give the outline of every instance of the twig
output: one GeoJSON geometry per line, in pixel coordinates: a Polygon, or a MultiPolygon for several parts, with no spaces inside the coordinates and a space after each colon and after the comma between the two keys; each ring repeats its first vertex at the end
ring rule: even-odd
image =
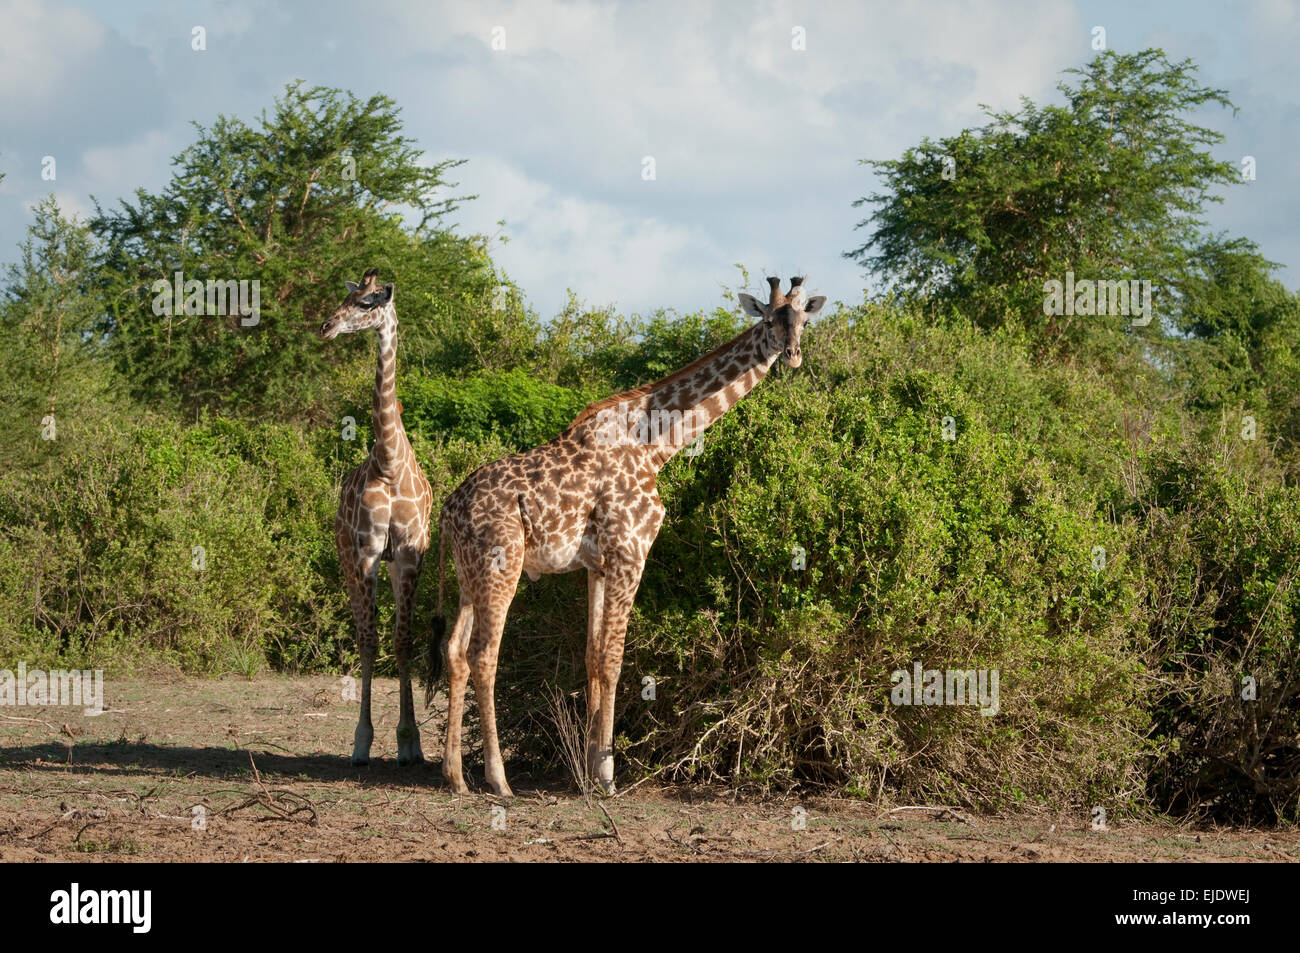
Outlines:
{"type": "Polygon", "coordinates": [[[314,805],[305,797],[286,791],[277,791],[269,795],[260,795],[248,798],[238,805],[233,805],[216,812],[217,815],[227,815],[254,806],[260,806],[272,812],[273,816],[260,818],[258,820],[283,820],[290,821],[297,820],[297,815],[303,812],[310,814],[305,823],[317,824],[317,815],[314,805]]]}
{"type": "Polygon", "coordinates": [[[297,752],[279,745],[272,742],[258,740],[260,741],[253,742],[259,745],[273,747],[285,752],[295,757],[299,756],[297,752]]]}
{"type": "MultiPolygon", "coordinates": [[[[258,820],[282,820],[291,821],[298,820],[298,815],[305,813],[309,815],[305,820],[310,824],[314,825],[318,823],[316,805],[307,797],[285,789],[269,789],[262,780],[250,750],[249,756],[256,784],[261,791],[236,805],[232,805],[215,812],[218,815],[227,815],[254,806],[259,806],[271,812],[273,816],[261,818],[258,820]]],[[[210,793],[224,793],[219,791],[210,793]]]]}
{"type": "Polygon", "coordinates": [[[696,846],[688,842],[684,842],[674,837],[670,829],[665,829],[666,834],[672,842],[681,846],[686,847],[698,854],[704,853],[696,846]]]}
{"type": "Polygon", "coordinates": [[[620,845],[624,845],[622,839],[616,824],[611,816],[602,803],[598,801],[596,803],[609,822],[613,832],[613,835],[617,840],[620,845]]]}
{"type": "Polygon", "coordinates": [[[902,806],[891,809],[885,813],[892,814],[901,811],[909,811],[914,810],[939,812],[941,819],[944,814],[948,815],[962,823],[968,824],[973,826],[974,822],[953,808],[944,806],[902,806]]]}
{"type": "Polygon", "coordinates": [[[113,819],[94,820],[88,821],[78,832],[72,843],[78,843],[83,833],[90,827],[95,825],[107,823],[113,819]]]}
{"type": "Polygon", "coordinates": [[[652,776],[647,775],[626,788],[620,788],[615,794],[611,796],[611,800],[620,798],[634,790],[643,783],[651,779],[652,776]]]}
{"type": "Polygon", "coordinates": [[[45,721],[41,719],[12,716],[0,716],[0,718],[10,721],[27,722],[43,724],[52,730],[57,732],[58,728],[49,722],[45,721]]]}
{"type": "Polygon", "coordinates": [[[890,843],[902,856],[905,861],[909,860],[907,853],[900,845],[896,843],[886,830],[880,828],[881,831],[890,843]]]}
{"type": "Polygon", "coordinates": [[[54,823],[32,835],[28,835],[23,839],[33,839],[46,833],[52,830],[60,824],[65,819],[78,813],[76,808],[68,811],[58,818],[54,823]]]}

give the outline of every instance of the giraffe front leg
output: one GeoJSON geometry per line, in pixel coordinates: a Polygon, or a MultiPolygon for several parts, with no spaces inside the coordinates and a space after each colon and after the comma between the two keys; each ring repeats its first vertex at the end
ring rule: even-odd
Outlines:
{"type": "Polygon", "coordinates": [[[639,584],[643,563],[624,563],[607,568],[604,580],[604,597],[599,639],[593,652],[589,641],[588,658],[589,696],[589,722],[593,731],[594,751],[588,758],[593,779],[607,796],[615,793],[613,743],[616,690],[621,671],[628,619],[639,584]]]}
{"type": "Polygon", "coordinates": [[[362,686],[359,718],[355,731],[351,765],[359,767],[368,765],[373,735],[371,715],[371,684],[374,660],[377,647],[377,605],[376,601],[378,556],[373,555],[362,559],[351,596],[361,661],[362,686]]]}
{"type": "Polygon", "coordinates": [[[403,554],[397,555],[390,567],[390,574],[396,603],[396,615],[394,645],[399,677],[399,719],[396,732],[399,766],[424,762],[415,716],[410,673],[411,622],[413,615],[417,586],[422,564],[422,554],[403,554]]]}

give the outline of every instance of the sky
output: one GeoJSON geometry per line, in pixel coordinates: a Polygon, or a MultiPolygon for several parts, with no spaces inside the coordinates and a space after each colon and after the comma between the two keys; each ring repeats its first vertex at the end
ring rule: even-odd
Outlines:
{"type": "Polygon", "coordinates": [[[876,191],[876,179],[859,160],[893,158],[925,136],[936,138],[983,123],[981,107],[1015,108],[1021,96],[1054,102],[1062,70],[1089,62],[1098,25],[1108,48],[1127,53],[1153,46],[1197,62],[1203,84],[1227,89],[1239,112],[1216,109],[1196,118],[1226,135],[1214,153],[1221,159],[1255,156],[1256,180],[1230,189],[1208,215],[1211,227],[1256,240],[1290,289],[1300,288],[1300,90],[1293,56],[1300,47],[1300,1],[1093,3],[1072,0],[908,2],[519,2],[210,2],[0,0],[0,263],[14,261],[36,201],[53,191],[66,211],[83,215],[135,192],[166,187],[173,157],[195,138],[192,121],[208,125],[221,113],[253,121],[293,79],[347,89],[362,99],[383,92],[400,105],[406,130],[430,160],[466,159],[453,175],[459,194],[478,194],[449,219],[458,232],[493,235],[493,256],[544,318],[560,310],[570,289],[585,303],[633,312],[707,310],[742,288],[737,263],[749,270],[751,291],[768,275],[807,274],[811,292],[854,303],[878,283],[842,254],[866,240],[853,200],[876,191]],[[45,156],[55,157],[55,181],[42,178],[45,156]],[[206,50],[193,50],[193,30],[204,28],[206,50]]]}

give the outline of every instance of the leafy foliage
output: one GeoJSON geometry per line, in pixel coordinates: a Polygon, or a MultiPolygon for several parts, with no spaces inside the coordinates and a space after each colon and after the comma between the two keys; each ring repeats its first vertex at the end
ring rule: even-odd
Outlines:
{"type": "Polygon", "coordinates": [[[1109,348],[1121,346],[1118,322],[1106,324],[1090,316],[1043,316],[1044,282],[1073,271],[1077,279],[1149,280],[1159,287],[1157,306],[1164,320],[1179,321],[1178,291],[1193,269],[1193,259],[1205,241],[1201,213],[1207,201],[1222,201],[1211,189],[1238,181],[1232,164],[1212,158],[1206,148],[1222,140],[1221,134],[1190,121],[1183,115],[1212,103],[1230,108],[1226,92],[1197,84],[1192,62],[1171,63],[1159,49],[1133,54],[1102,53],[1081,71],[1077,85],[1059,84],[1066,104],[1042,107],[1025,98],[1019,111],[991,113],[986,126],[937,140],[926,139],[896,160],[866,161],[882,176],[886,191],[854,202],[877,207],[858,227],[874,227],[868,242],[845,254],[887,275],[900,295],[940,316],[958,312],[983,327],[1017,324],[1047,343],[1075,347],[1096,336],[1109,348]]]}
{"type": "Polygon", "coordinates": [[[331,366],[360,357],[359,345],[322,348],[312,335],[344,294],[343,283],[373,266],[400,278],[405,315],[418,325],[422,307],[433,296],[454,298],[467,278],[472,288],[489,265],[481,242],[458,239],[436,225],[457,200],[443,196],[446,174],[460,163],[448,161],[425,165],[410,139],[403,137],[395,103],[381,95],[362,102],[350,94],[294,83],[256,127],[223,115],[209,128],[197,125],[198,140],[176,157],[173,180],[160,195],[138,192],[116,212],[100,211],[91,226],[107,245],[100,292],[107,307],[104,323],[118,367],[139,400],[171,410],[272,414],[281,419],[317,419],[327,398],[331,366]],[[156,280],[173,280],[178,271],[186,281],[259,281],[260,314],[254,325],[229,307],[226,314],[154,313],[156,280]],[[415,217],[415,227],[405,228],[403,213],[415,217]]]}
{"type": "Polygon", "coordinates": [[[81,435],[101,424],[103,416],[112,405],[118,381],[100,362],[106,342],[96,329],[99,311],[90,290],[95,279],[97,246],[85,225],[62,216],[52,195],[36,205],[28,239],[21,245],[19,262],[8,267],[7,284],[0,312],[0,404],[5,411],[0,420],[0,458],[8,465],[38,468],[54,444],[41,435],[81,435]]]}
{"type": "MultiPolygon", "coordinates": [[[[1096,58],[1058,107],[1032,105],[885,163],[871,241],[850,254],[894,278],[893,296],[827,313],[805,332],[803,369],[776,372],[707,433],[700,457],[677,457],[659,477],[668,515],[638,593],[617,704],[620,760],[635,772],[767,788],[812,787],[985,807],[1094,805],[1254,820],[1300,819],[1300,602],[1293,589],[1300,558],[1300,307],[1250,241],[1204,234],[1198,214],[1233,171],[1206,152],[1217,136],[1184,116],[1228,98],[1195,82],[1192,67],[1149,52],[1096,58]],[[1111,319],[1042,315],[1043,280],[1090,277],[1155,279],[1161,321],[1138,336],[1111,319]],[[922,666],[998,671],[998,712],[891,704],[892,674],[922,666]]],[[[294,85],[256,126],[223,117],[181,154],[170,186],[83,225],[42,203],[0,305],[0,656],[121,671],[165,662],[197,673],[350,670],[356,652],[330,531],[341,477],[366,455],[375,343],[362,334],[324,347],[313,334],[349,279],[376,265],[398,284],[399,396],[414,449],[439,501],[478,465],[551,438],[590,400],[667,375],[743,327],[735,304],[693,314],[624,315],[570,301],[544,322],[491,259],[488,240],[445,230],[447,162],[423,165],[390,100],[294,85]],[[261,279],[262,321],[247,328],[230,315],[153,315],[151,283],[180,267],[186,276],[261,279]],[[39,421],[53,411],[59,437],[41,440],[39,421]]],[[[539,726],[555,689],[568,695],[584,687],[585,585],[573,575],[522,584],[507,624],[498,689],[503,733],[519,761],[551,762],[556,748],[539,726]]],[[[436,587],[426,573],[416,619],[428,619],[436,587]]]]}

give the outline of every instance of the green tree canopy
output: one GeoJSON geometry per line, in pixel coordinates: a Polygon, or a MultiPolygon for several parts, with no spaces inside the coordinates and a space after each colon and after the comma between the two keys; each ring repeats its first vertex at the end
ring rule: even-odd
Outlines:
{"type": "Polygon", "coordinates": [[[483,283],[491,269],[482,240],[456,238],[440,222],[459,200],[448,196],[445,175],[461,161],[426,162],[412,141],[404,136],[396,104],[380,94],[363,102],[348,92],[293,83],[255,125],[221,115],[210,128],[196,124],[198,140],[174,159],[175,172],[168,186],[156,196],[140,189],[114,213],[100,209],[91,226],[107,245],[104,271],[105,327],[117,361],[137,396],[157,406],[189,411],[207,408],[292,419],[317,416],[332,386],[328,369],[373,352],[355,340],[325,349],[313,335],[326,313],[342,299],[344,279],[355,279],[368,267],[379,267],[384,278],[399,281],[399,315],[417,327],[431,300],[454,295],[465,281],[483,283]],[[259,281],[259,312],[254,323],[229,305],[218,315],[205,298],[202,314],[156,314],[154,283],[180,271],[186,281],[259,281]]]}
{"type": "Polygon", "coordinates": [[[863,161],[881,175],[886,190],[853,203],[875,205],[875,212],[857,227],[873,229],[867,242],[845,254],[887,277],[899,295],[941,314],[955,309],[983,327],[1019,323],[1050,342],[1076,342],[1099,332],[1112,338],[1124,324],[1082,316],[1044,316],[1044,282],[1072,271],[1077,279],[1151,280],[1155,297],[1156,325],[1181,323],[1179,293],[1200,264],[1199,249],[1209,241],[1201,215],[1206,202],[1222,200],[1210,190],[1239,180],[1232,163],[1214,158],[1209,151],[1223,136],[1188,117],[1204,106],[1232,107],[1225,91],[1200,85],[1191,60],[1171,63],[1159,49],[1132,54],[1102,53],[1081,71],[1076,85],[1058,84],[1065,104],[1040,107],[1025,97],[1018,112],[988,112],[990,123],[935,141],[927,137],[897,160],[863,161]]]}
{"type": "Polygon", "coordinates": [[[97,272],[96,243],[85,223],[64,216],[52,194],[34,206],[34,219],[19,249],[19,260],[6,268],[6,288],[0,303],[0,407],[4,407],[0,436],[5,458],[31,465],[61,446],[59,439],[93,424],[112,383],[108,369],[96,363],[105,345],[98,328],[100,309],[93,292],[97,272]]]}

